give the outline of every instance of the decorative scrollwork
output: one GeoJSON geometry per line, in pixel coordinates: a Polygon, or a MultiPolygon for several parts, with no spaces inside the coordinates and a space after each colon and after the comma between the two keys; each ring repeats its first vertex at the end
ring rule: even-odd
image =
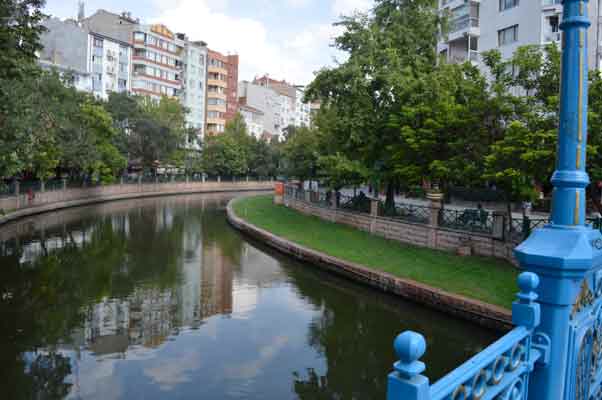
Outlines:
{"type": "Polygon", "coordinates": [[[581,342],[577,360],[576,380],[575,400],[589,400],[589,391],[591,379],[593,337],[593,333],[590,329],[584,336],[581,342]]]}
{"type": "Polygon", "coordinates": [[[495,400],[526,400],[525,386],[523,377],[518,377],[508,388],[495,398],[495,400]]]}
{"type": "Polygon", "coordinates": [[[593,294],[589,287],[587,280],[584,280],[581,286],[581,290],[573,307],[571,314],[571,319],[573,319],[580,313],[589,307],[593,305],[595,299],[593,294]]]}

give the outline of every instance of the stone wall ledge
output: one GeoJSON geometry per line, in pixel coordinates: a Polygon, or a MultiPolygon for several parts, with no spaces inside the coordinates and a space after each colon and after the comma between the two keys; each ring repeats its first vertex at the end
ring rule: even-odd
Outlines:
{"type": "MultiPolygon", "coordinates": [[[[101,187],[63,190],[51,192],[36,193],[36,202],[32,205],[23,207],[0,217],[0,226],[25,217],[70,208],[112,201],[163,196],[193,194],[235,192],[268,191],[272,191],[274,186],[273,182],[247,181],[243,182],[168,183],[156,184],[128,185],[114,185],[101,187]]],[[[26,196],[21,195],[23,203],[26,196]]]]}
{"type": "Polygon", "coordinates": [[[512,322],[511,312],[507,309],[463,296],[450,293],[440,289],[408,279],[397,277],[386,272],[376,271],[365,266],[340,259],[302,246],[271,233],[245,221],[234,213],[232,206],[234,200],[230,200],[227,207],[227,217],[230,224],[237,229],[262,242],[284,253],[322,268],[333,273],[370,286],[385,292],[394,294],[406,299],[478,324],[485,327],[502,331],[506,331],[512,328],[512,322]]]}

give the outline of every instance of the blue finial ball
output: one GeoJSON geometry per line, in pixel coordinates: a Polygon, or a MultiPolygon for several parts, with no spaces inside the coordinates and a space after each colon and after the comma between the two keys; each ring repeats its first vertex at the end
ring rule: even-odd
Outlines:
{"type": "Polygon", "coordinates": [[[540,279],[535,273],[529,272],[523,272],[518,278],[518,285],[522,293],[530,293],[535,291],[538,287],[540,283],[540,279]]]}
{"type": "Polygon", "coordinates": [[[410,364],[420,359],[424,354],[426,350],[426,342],[423,336],[417,332],[407,331],[397,336],[394,342],[394,347],[400,361],[405,364],[410,364]]]}

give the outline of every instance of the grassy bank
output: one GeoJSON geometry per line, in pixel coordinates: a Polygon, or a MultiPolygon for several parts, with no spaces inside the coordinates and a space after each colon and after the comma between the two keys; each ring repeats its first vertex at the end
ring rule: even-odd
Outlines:
{"type": "Polygon", "coordinates": [[[245,197],[234,202],[233,208],[236,215],[261,228],[301,245],[327,254],[401,277],[407,278],[452,292],[500,306],[510,308],[512,302],[518,289],[516,285],[517,270],[509,263],[498,259],[479,257],[461,257],[445,252],[411,246],[371,235],[365,232],[343,225],[331,223],[312,216],[307,216],[283,206],[273,205],[271,196],[245,197]]]}

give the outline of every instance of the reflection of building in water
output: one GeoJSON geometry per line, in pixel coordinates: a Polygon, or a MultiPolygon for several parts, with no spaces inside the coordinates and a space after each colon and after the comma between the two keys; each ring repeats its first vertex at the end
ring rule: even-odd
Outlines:
{"type": "Polygon", "coordinates": [[[232,308],[233,273],[229,258],[224,256],[222,249],[216,242],[205,243],[203,247],[202,270],[201,305],[201,312],[202,318],[207,318],[214,315],[221,314],[231,314],[232,308]]]}
{"type": "Polygon", "coordinates": [[[180,306],[180,313],[179,318],[182,324],[194,328],[198,328],[202,319],[200,307],[201,300],[202,262],[202,236],[197,223],[188,223],[188,218],[184,225],[182,246],[184,254],[182,268],[182,282],[178,290],[178,302],[180,306]]]}
{"type": "Polygon", "coordinates": [[[137,288],[133,294],[124,299],[106,299],[88,308],[83,333],[75,332],[72,337],[76,343],[87,346],[89,350],[98,355],[120,353],[124,353],[130,345],[140,345],[151,348],[161,345],[174,330],[179,325],[175,319],[178,306],[177,301],[171,290],[162,290],[154,288],[137,288]]]}

